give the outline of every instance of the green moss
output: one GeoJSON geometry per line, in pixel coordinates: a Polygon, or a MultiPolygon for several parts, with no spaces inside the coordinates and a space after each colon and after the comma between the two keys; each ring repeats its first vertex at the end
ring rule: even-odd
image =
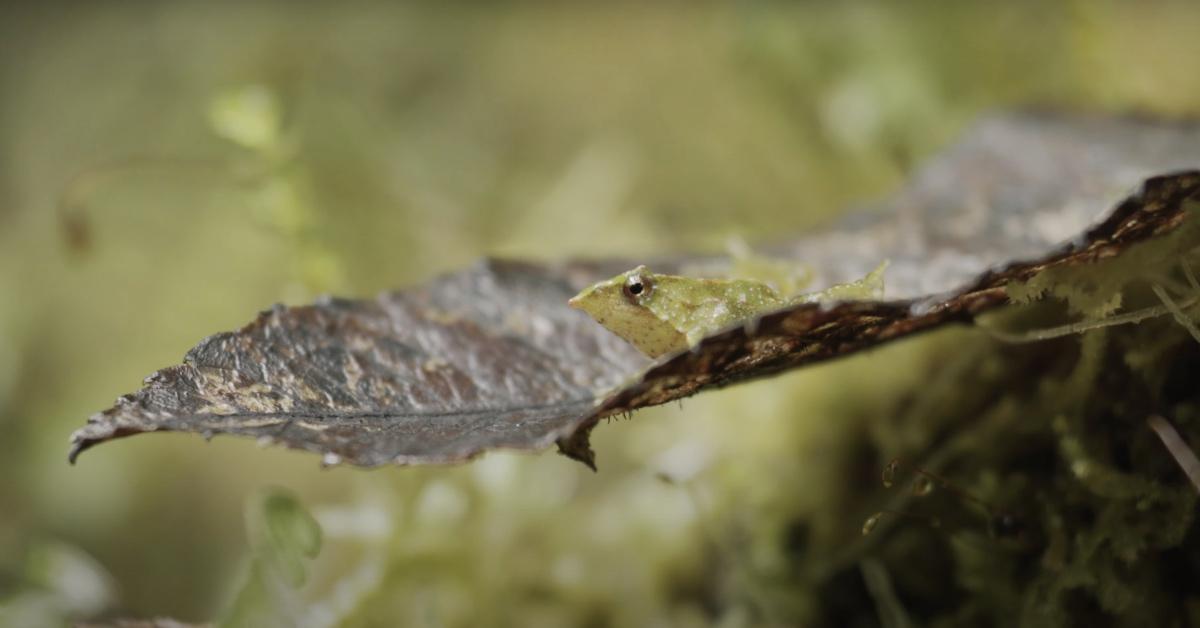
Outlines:
{"type": "MultiPolygon", "coordinates": [[[[1194,385],[1200,346],[1165,308],[1141,323],[1094,329],[1039,343],[1009,345],[981,338],[933,349],[925,384],[911,396],[897,395],[888,414],[897,417],[894,430],[871,429],[857,457],[878,467],[897,454],[947,478],[951,484],[922,497],[905,490],[905,481],[890,491],[863,485],[860,512],[883,508],[937,519],[936,529],[918,517],[886,516],[868,538],[839,552],[811,551],[803,560],[824,564],[791,586],[815,588],[844,579],[858,560],[877,560],[895,584],[897,599],[920,625],[1011,625],[1019,608],[1020,625],[1168,625],[1185,623],[1200,594],[1193,569],[1194,544],[1185,544],[1195,527],[1196,494],[1144,421],[1150,413],[1162,412],[1178,420],[1187,441],[1200,442],[1195,418],[1200,410],[1200,393],[1194,385]],[[929,438],[906,437],[915,430],[929,438]]],[[[1097,323],[1127,310],[1156,306],[1155,286],[1172,286],[1178,303],[1188,303],[1190,286],[1180,264],[1200,246],[1200,232],[1194,219],[1173,234],[1096,265],[1050,269],[1008,290],[1018,305],[987,322],[1011,328],[1061,324],[1063,318],[1097,323]]],[[[825,600],[810,617],[841,624],[867,620],[881,602],[865,587],[857,604],[825,600]]],[[[820,516],[849,517],[854,507],[830,511],[820,516]]]]}

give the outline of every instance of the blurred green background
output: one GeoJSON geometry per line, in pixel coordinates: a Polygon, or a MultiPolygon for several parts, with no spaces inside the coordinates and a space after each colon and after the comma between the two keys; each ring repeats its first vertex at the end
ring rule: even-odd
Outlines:
{"type": "MultiPolygon", "coordinates": [[[[599,475],[556,455],[495,454],[457,468],[320,469],[316,457],[231,439],[158,434],[113,442],[86,454],[74,468],[65,462],[69,432],[210,333],[237,328],[273,302],[304,303],[325,292],[362,297],[462,267],[485,254],[545,259],[719,249],[730,234],[761,242],[812,228],[847,207],[894,191],[913,168],[986,110],[1024,104],[1179,115],[1200,113],[1200,6],[1183,2],[1080,2],[470,3],[457,6],[335,3],[9,3],[0,10],[0,602],[27,618],[164,615],[195,622],[217,618],[241,589],[249,547],[242,518],[247,499],[269,485],[292,489],[323,525],[327,541],[297,605],[346,625],[746,626],[804,611],[765,598],[785,558],[788,522],[846,497],[840,446],[861,432],[873,398],[913,383],[903,364],[918,361],[947,334],[846,361],[648,411],[596,430],[599,475]]],[[[817,540],[855,535],[861,519],[840,519],[810,533],[817,540]]]]}

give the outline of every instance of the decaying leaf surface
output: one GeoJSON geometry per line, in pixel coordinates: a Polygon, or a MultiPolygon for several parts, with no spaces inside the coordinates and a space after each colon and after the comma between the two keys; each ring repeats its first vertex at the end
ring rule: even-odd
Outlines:
{"type": "Polygon", "coordinates": [[[93,443],[117,436],[156,430],[241,434],[325,454],[325,461],[370,465],[457,461],[494,447],[533,448],[549,446],[571,420],[589,415],[599,394],[648,364],[648,359],[564,305],[580,280],[571,283],[572,268],[547,269],[515,262],[485,261],[464,272],[434,279],[423,287],[366,300],[329,299],[309,306],[272,308],[238,331],[214,335],[191,350],[180,365],[151,374],[140,392],[120,398],[115,407],[92,418],[89,425],[76,433],[72,456],[93,443]]]}
{"type": "MultiPolygon", "coordinates": [[[[323,454],[325,462],[368,466],[462,461],[491,448],[542,449],[557,442],[565,454],[592,465],[587,433],[601,418],[846,354],[949,323],[964,321],[1006,302],[1004,286],[1053,266],[1086,264],[1123,253],[1128,247],[1175,230],[1187,217],[1190,203],[1199,199],[1200,126],[1140,120],[1021,114],[981,121],[955,146],[922,170],[907,189],[879,207],[855,213],[834,228],[774,250],[812,268],[820,287],[861,277],[886,258],[888,301],[799,306],[768,315],[750,325],[716,332],[691,351],[652,362],[564,302],[588,283],[634,266],[631,260],[543,265],[491,260],[420,286],[366,300],[329,299],[303,307],[274,307],[238,331],[211,336],[188,353],[183,364],[151,374],[140,391],[123,397],[74,433],[70,457],[111,438],[159,430],[238,434],[323,454]]],[[[655,269],[668,272],[698,262],[694,259],[653,260],[655,269]]]]}

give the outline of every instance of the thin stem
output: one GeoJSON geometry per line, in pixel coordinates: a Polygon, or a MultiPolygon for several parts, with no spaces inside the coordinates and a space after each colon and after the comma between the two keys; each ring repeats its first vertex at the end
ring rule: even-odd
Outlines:
{"type": "MultiPolygon", "coordinates": [[[[980,327],[999,340],[1013,344],[1036,342],[1060,337],[1079,334],[1095,329],[1135,323],[1173,313],[1171,307],[1165,304],[1143,308],[1097,321],[1082,321],[1059,326],[1017,333],[1004,331],[985,326],[980,327]]],[[[1194,297],[1175,305],[1181,310],[1196,304],[1198,299],[1194,297]]]]}
{"type": "Polygon", "coordinates": [[[1188,282],[1196,293],[1200,293],[1200,281],[1198,281],[1196,276],[1193,272],[1189,263],[1186,259],[1182,259],[1181,264],[1184,274],[1188,282]]]}
{"type": "Polygon", "coordinates": [[[1147,418],[1148,425],[1153,429],[1169,452],[1196,489],[1200,494],[1200,460],[1169,421],[1158,415],[1152,415],[1147,418]]]}
{"type": "Polygon", "coordinates": [[[980,507],[988,517],[992,516],[993,510],[988,503],[963,489],[960,488],[941,476],[918,467],[912,467],[912,471],[917,474],[927,478],[936,483],[944,490],[958,497],[963,500],[974,504],[980,507]]]}
{"type": "Polygon", "coordinates": [[[1151,287],[1154,292],[1164,304],[1179,324],[1184,327],[1195,340],[1200,344],[1200,329],[1196,325],[1185,313],[1182,306],[1173,301],[1166,291],[1160,286],[1156,284],[1151,287]]]}

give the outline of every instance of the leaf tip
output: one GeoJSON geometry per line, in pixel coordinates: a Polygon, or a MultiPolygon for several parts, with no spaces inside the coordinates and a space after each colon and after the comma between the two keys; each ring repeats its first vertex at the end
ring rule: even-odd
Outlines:
{"type": "Polygon", "coordinates": [[[73,466],[75,465],[78,457],[83,451],[91,447],[96,442],[92,439],[88,438],[80,433],[81,429],[71,435],[69,451],[67,457],[68,463],[73,466]]]}
{"type": "Polygon", "coordinates": [[[589,437],[590,428],[582,428],[567,438],[560,438],[557,442],[559,453],[569,458],[582,463],[594,472],[598,471],[595,461],[595,452],[590,448],[589,437]]]}

